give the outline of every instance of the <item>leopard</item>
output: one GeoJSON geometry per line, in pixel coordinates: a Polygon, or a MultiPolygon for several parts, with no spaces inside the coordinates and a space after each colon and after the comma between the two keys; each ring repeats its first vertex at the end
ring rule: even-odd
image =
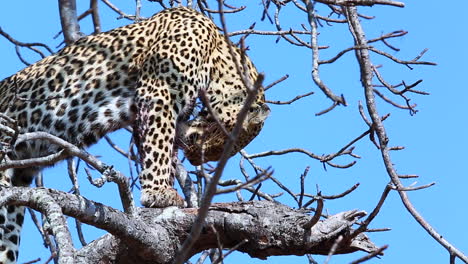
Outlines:
{"type": "MultiPolygon", "coordinates": [[[[252,92],[252,85],[259,79],[259,73],[243,49],[232,43],[208,17],[191,8],[177,7],[163,10],[150,18],[105,32],[83,37],[53,54],[0,81],[0,114],[16,121],[20,133],[43,131],[63,139],[82,149],[92,145],[107,134],[118,129],[131,127],[138,151],[141,168],[139,175],[141,190],[140,202],[144,207],[161,208],[172,206],[184,207],[184,201],[174,187],[175,161],[178,157],[178,150],[182,148],[187,159],[194,165],[220,160],[225,142],[229,136],[225,134],[232,131],[246,99],[252,92]],[[202,95],[206,98],[201,111],[195,111],[202,95]]],[[[24,217],[24,207],[8,205],[0,208],[0,264],[15,263],[17,259],[21,228],[24,217]]],[[[258,135],[270,110],[265,100],[264,89],[260,86],[257,90],[231,155],[245,146],[258,135]]],[[[11,160],[30,159],[56,153],[62,149],[43,139],[11,144],[7,157],[11,160]]],[[[28,167],[0,171],[0,188],[12,186],[29,186],[42,167],[28,167]]]]}

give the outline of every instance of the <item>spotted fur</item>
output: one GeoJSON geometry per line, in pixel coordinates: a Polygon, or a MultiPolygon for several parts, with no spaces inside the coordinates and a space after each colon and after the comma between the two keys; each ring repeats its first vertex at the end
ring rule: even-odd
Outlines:
{"type": "MultiPolygon", "coordinates": [[[[46,131],[81,147],[86,147],[96,142],[107,133],[126,126],[132,125],[141,158],[142,170],[139,176],[142,189],[141,203],[147,207],[183,206],[184,201],[173,188],[174,160],[177,155],[177,142],[182,142],[179,147],[183,148],[189,160],[194,164],[200,164],[205,161],[219,159],[226,135],[220,136],[213,121],[206,112],[193,120],[188,120],[200,92],[203,88],[215,115],[228,130],[232,129],[247,93],[237,71],[229,49],[230,44],[208,18],[190,9],[181,7],[163,11],[145,21],[115,29],[105,33],[85,37],[55,54],[40,61],[7,78],[0,82],[0,112],[16,120],[22,132],[46,131]]],[[[24,208],[9,206],[0,208],[0,264],[15,263],[18,254],[19,234],[24,214],[24,208]]],[[[248,144],[259,132],[269,111],[264,102],[263,90],[261,89],[244,126],[236,151],[248,144]]],[[[57,152],[59,148],[47,142],[37,141],[17,144],[7,156],[11,159],[33,158],[57,152]]],[[[0,172],[0,183],[4,186],[28,186],[40,168],[26,168],[0,172]]],[[[234,54],[236,61],[245,61],[247,77],[251,83],[255,82],[258,74],[250,60],[234,47],[234,54]]]]}

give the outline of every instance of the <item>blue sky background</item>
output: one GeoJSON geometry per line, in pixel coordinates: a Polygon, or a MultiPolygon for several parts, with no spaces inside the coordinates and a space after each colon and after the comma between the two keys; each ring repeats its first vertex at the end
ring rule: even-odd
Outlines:
{"type": "MultiPolygon", "coordinates": [[[[407,1],[405,8],[385,7],[359,8],[366,14],[376,16],[373,21],[362,21],[369,39],[391,31],[403,29],[410,32],[405,37],[389,40],[392,45],[402,49],[398,52],[376,45],[385,51],[402,59],[412,59],[424,48],[430,49],[422,59],[437,62],[438,66],[415,66],[414,71],[373,54],[373,64],[382,64],[381,72],[389,83],[397,83],[404,79],[409,84],[419,79],[424,80],[418,88],[430,92],[430,96],[410,96],[420,112],[411,117],[407,111],[395,109],[378,99],[380,114],[392,113],[385,123],[392,145],[405,146],[405,150],[391,154],[399,174],[420,174],[420,179],[404,181],[408,185],[416,181],[420,185],[435,181],[436,185],[428,189],[411,193],[410,198],[421,214],[447,239],[461,250],[468,254],[468,231],[466,227],[466,187],[468,183],[468,173],[466,157],[468,128],[466,118],[467,110],[466,67],[468,42],[466,32],[459,30],[468,26],[465,19],[468,2],[464,1],[444,5],[439,1],[407,1]]],[[[249,36],[247,43],[250,48],[249,54],[259,70],[266,74],[265,85],[288,73],[291,78],[267,91],[267,100],[288,100],[299,94],[315,91],[314,95],[287,106],[271,105],[272,113],[260,135],[245,149],[249,153],[300,147],[318,154],[326,154],[335,152],[367,129],[358,112],[358,101],[363,101],[363,90],[359,82],[359,74],[354,54],[350,52],[333,65],[326,65],[321,68],[322,80],[337,94],[345,94],[349,107],[340,107],[318,118],[314,114],[329,106],[329,101],[313,83],[310,76],[311,66],[311,52],[307,48],[292,46],[283,40],[275,43],[276,37],[249,36]]],[[[325,208],[331,214],[353,209],[360,209],[369,212],[373,209],[389,179],[382,164],[379,152],[367,138],[356,144],[355,153],[362,157],[354,167],[345,170],[329,168],[325,171],[320,163],[301,154],[295,154],[255,159],[258,164],[265,167],[272,166],[275,171],[274,176],[295,192],[300,191],[299,178],[305,167],[310,166],[306,186],[308,193],[316,193],[316,184],[324,194],[338,194],[359,182],[361,187],[341,200],[325,201],[325,208]]],[[[446,250],[432,239],[412,218],[405,210],[397,194],[392,192],[371,228],[392,228],[389,232],[369,234],[371,238],[378,246],[389,244],[384,256],[368,263],[448,263],[449,256],[446,250]]],[[[61,29],[56,1],[2,1],[0,8],[0,26],[16,39],[25,42],[44,42],[55,50],[62,40],[52,38],[61,29]]],[[[342,49],[354,45],[346,24],[320,28],[319,44],[332,47],[321,52],[321,59],[328,59],[342,49]]],[[[20,253],[20,263],[41,257],[43,262],[50,254],[43,246],[39,234],[27,215],[20,253]]],[[[81,193],[86,197],[119,208],[117,189],[111,183],[99,190],[91,186],[82,173],[80,177],[81,193]]],[[[14,46],[0,37],[0,80],[25,67],[15,55],[14,46]]],[[[62,163],[44,172],[46,186],[68,191],[71,187],[66,171],[66,163],[62,163]]],[[[252,18],[258,21],[261,16],[261,1],[249,2],[245,17],[227,17],[231,31],[248,27],[252,18]]],[[[247,255],[239,253],[228,258],[225,263],[308,263],[306,257],[272,257],[265,261],[250,259],[247,255]]],[[[103,156],[103,160],[128,174],[128,163],[101,143],[89,149],[94,154],[103,156]]],[[[307,24],[306,15],[298,12],[292,6],[283,8],[281,18],[283,27],[300,29],[300,23],[307,24]]],[[[100,2],[103,30],[108,30],[130,22],[116,19],[117,15],[100,2]]],[[[238,167],[239,157],[235,156],[230,162],[223,179],[241,177],[238,167]]],[[[125,148],[128,144],[128,132],[115,132],[111,138],[125,148]]],[[[333,257],[331,263],[346,263],[366,254],[357,253],[350,255],[333,257]]],[[[160,10],[159,5],[143,1],[143,15],[148,16],[160,10]]],[[[87,242],[100,236],[104,232],[85,226],[87,242]]],[[[117,1],[113,3],[129,13],[134,11],[133,1],[117,1]]],[[[281,192],[273,182],[265,182],[262,191],[281,192]]],[[[82,21],[82,31],[88,34],[92,32],[90,18],[82,21]]],[[[274,26],[265,21],[257,23],[256,29],[274,30],[274,26]]],[[[24,50],[25,57],[32,63],[40,58],[24,50]]],[[[89,6],[86,0],[77,4],[81,14],[89,6]]],[[[216,198],[220,200],[236,200],[232,195],[216,198]]],[[[292,200],[285,196],[280,201],[293,205],[292,200]]],[[[345,163],[353,160],[345,157],[335,161],[345,163]]],[[[317,255],[316,260],[322,263],[324,258],[317,255]]],[[[391,97],[402,104],[399,98],[391,97]]]]}

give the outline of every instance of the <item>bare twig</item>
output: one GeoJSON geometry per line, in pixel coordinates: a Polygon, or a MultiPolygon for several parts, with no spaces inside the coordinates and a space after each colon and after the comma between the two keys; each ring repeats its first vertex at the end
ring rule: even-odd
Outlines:
{"type": "MultiPolygon", "coordinates": [[[[315,210],[315,213],[311,220],[307,223],[302,227],[307,230],[311,228],[319,221],[322,214],[324,204],[323,199],[319,199],[321,198],[317,199],[317,206],[315,210]]],[[[320,193],[317,195],[320,196],[320,193]]]]}
{"type": "Polygon", "coordinates": [[[359,228],[355,230],[354,236],[358,235],[358,234],[366,231],[368,226],[371,222],[377,215],[382,207],[389,193],[392,189],[391,184],[387,184],[376,206],[366,219],[363,222],[359,228]]]}
{"type": "Polygon", "coordinates": [[[126,158],[128,158],[133,161],[136,161],[137,159],[137,157],[133,155],[132,155],[121,148],[116,144],[113,141],[110,137],[106,135],[104,138],[111,147],[126,158]]]}
{"type": "Polygon", "coordinates": [[[385,0],[317,0],[317,2],[333,5],[351,6],[358,5],[366,6],[381,5],[388,5],[398,7],[405,7],[404,3],[395,1],[385,0]]]}
{"type": "Polygon", "coordinates": [[[40,259],[42,258],[38,258],[30,261],[24,262],[22,263],[24,264],[31,264],[36,263],[42,260],[40,259]]]}
{"type": "Polygon", "coordinates": [[[281,82],[287,79],[288,77],[289,79],[289,75],[287,74],[285,75],[279,79],[275,81],[270,84],[265,86],[264,89],[265,91],[276,85],[281,82]]]}
{"type": "Polygon", "coordinates": [[[318,36],[317,25],[315,19],[314,2],[309,0],[303,0],[306,5],[308,16],[309,24],[311,28],[311,34],[312,56],[312,77],[315,83],[322,91],[327,97],[333,101],[333,107],[319,113],[323,114],[331,110],[338,105],[342,105],[347,106],[346,102],[343,96],[338,96],[333,93],[332,90],[327,87],[322,81],[319,75],[319,53],[317,37],[318,36]]]}
{"type": "Polygon", "coordinates": [[[223,259],[224,259],[233,252],[237,250],[239,247],[243,245],[249,241],[248,239],[244,239],[233,247],[229,249],[229,251],[224,254],[213,262],[212,263],[214,264],[221,263],[223,259]]]}
{"type": "MultiPolygon", "coordinates": [[[[136,19],[135,15],[129,15],[125,13],[118,8],[114,5],[108,0],[101,0],[101,1],[114,11],[120,15],[121,16],[117,19],[121,19],[124,18],[133,21],[136,19]]],[[[143,20],[143,18],[140,18],[140,20],[143,20]]]]}
{"type": "MultiPolygon", "coordinates": [[[[30,164],[25,167],[36,166],[37,162],[50,158],[52,161],[49,165],[68,156],[74,156],[78,157],[86,162],[103,174],[106,173],[103,177],[107,180],[113,181],[117,183],[125,212],[132,214],[134,213],[134,207],[133,196],[129,187],[128,179],[124,175],[105,164],[87,152],[60,138],[44,132],[33,132],[19,135],[16,144],[26,141],[39,139],[46,140],[53,144],[59,146],[64,149],[55,154],[52,154],[43,158],[40,158],[24,160],[12,161],[0,164],[0,170],[17,166],[19,167],[24,165],[27,161],[30,164]]],[[[46,165],[45,161],[41,165],[46,165]]]]}
{"type": "Polygon", "coordinates": [[[339,194],[333,195],[323,195],[322,193],[321,197],[324,199],[329,200],[341,198],[347,195],[358,188],[360,184],[358,182],[351,187],[343,192],[339,194]]]}
{"type": "Polygon", "coordinates": [[[26,65],[30,65],[22,56],[20,52],[20,47],[24,47],[31,50],[36,53],[42,58],[45,58],[46,56],[41,50],[36,47],[41,47],[47,50],[50,54],[54,53],[51,48],[50,48],[46,45],[42,43],[27,43],[21,42],[15,39],[8,34],[0,27],[0,34],[4,37],[10,42],[15,45],[15,49],[19,59],[26,65]]]}
{"type": "Polygon", "coordinates": [[[217,190],[216,194],[230,193],[241,189],[245,189],[245,188],[250,186],[255,185],[264,181],[271,177],[271,176],[273,172],[268,169],[266,170],[245,182],[241,183],[238,183],[235,187],[223,189],[221,190],[217,190]]]}
{"type": "MultiPolygon", "coordinates": [[[[431,183],[420,186],[414,187],[409,186],[411,187],[405,187],[401,188],[393,187],[391,188],[399,191],[414,191],[428,188],[436,184],[434,183],[436,182],[433,182],[431,183]]],[[[401,178],[400,176],[399,178],[401,178]]]]}
{"type": "MultiPolygon", "coordinates": [[[[334,167],[340,168],[344,168],[349,167],[355,164],[355,162],[353,162],[343,165],[332,164],[328,158],[328,155],[322,156],[317,155],[309,151],[299,148],[291,148],[289,149],[282,150],[276,151],[268,151],[254,154],[246,155],[246,158],[250,158],[250,159],[269,156],[276,155],[282,155],[290,153],[302,153],[314,159],[318,160],[327,164],[334,167]]],[[[347,154],[349,155],[351,153],[349,152],[344,151],[337,155],[332,155],[335,156],[339,156],[347,154]]]]}
{"type": "Polygon", "coordinates": [[[247,29],[243,30],[240,30],[231,32],[227,35],[230,37],[240,35],[247,35],[245,34],[252,35],[261,35],[278,36],[297,34],[310,34],[310,32],[309,31],[301,30],[284,30],[270,31],[266,31],[251,29],[247,29]]]}
{"type": "Polygon", "coordinates": [[[51,255],[56,255],[57,254],[55,244],[49,238],[49,237],[41,226],[37,217],[35,213],[35,211],[30,208],[27,208],[33,222],[37,229],[41,235],[44,242],[44,245],[49,248],[51,255]]]}
{"type": "MultiPolygon", "coordinates": [[[[390,156],[388,144],[389,139],[386,131],[378,112],[375,102],[375,97],[372,84],[373,74],[373,68],[367,48],[366,49],[355,50],[355,54],[361,69],[361,81],[365,91],[366,102],[368,111],[371,118],[376,133],[379,140],[379,146],[380,150],[386,170],[392,182],[395,186],[402,201],[407,210],[420,225],[438,242],[450,252],[448,253],[455,255],[467,264],[468,262],[468,257],[450,243],[431,226],[420,214],[412,204],[407,195],[406,191],[402,191],[404,187],[400,180],[390,156]]],[[[363,30],[358,18],[356,7],[345,7],[344,11],[349,22],[349,28],[355,40],[356,45],[367,46],[367,41],[363,30]]]]}
{"type": "Polygon", "coordinates": [[[313,91],[305,94],[299,95],[292,99],[287,101],[275,101],[267,100],[264,102],[268,103],[280,105],[290,104],[300,99],[311,95],[315,93],[313,91]]]}
{"type": "Polygon", "coordinates": [[[305,190],[305,179],[309,171],[310,167],[311,166],[307,166],[302,174],[301,173],[300,180],[300,185],[301,191],[299,196],[298,207],[300,208],[302,207],[305,190]]]}
{"type": "Polygon", "coordinates": [[[199,206],[199,202],[200,198],[190,177],[181,162],[177,158],[176,167],[176,179],[178,180],[179,184],[180,185],[185,196],[185,200],[187,201],[187,207],[198,208],[199,206]]]}
{"type": "Polygon", "coordinates": [[[373,258],[379,255],[382,255],[384,250],[386,250],[388,247],[388,245],[384,245],[377,250],[368,254],[365,256],[351,262],[350,264],[356,264],[364,262],[373,258]]]}
{"type": "Polygon", "coordinates": [[[203,104],[208,110],[211,115],[211,116],[215,121],[215,122],[224,134],[225,136],[229,137],[231,136],[229,132],[227,130],[225,126],[221,121],[214,110],[213,109],[207,96],[206,91],[205,89],[201,89],[199,93],[200,96],[199,97],[203,104]]]}
{"type": "Polygon", "coordinates": [[[328,264],[328,263],[333,255],[334,255],[336,250],[338,249],[339,245],[343,239],[343,237],[341,234],[334,242],[331,248],[325,261],[324,260],[324,264],[328,264]]]}

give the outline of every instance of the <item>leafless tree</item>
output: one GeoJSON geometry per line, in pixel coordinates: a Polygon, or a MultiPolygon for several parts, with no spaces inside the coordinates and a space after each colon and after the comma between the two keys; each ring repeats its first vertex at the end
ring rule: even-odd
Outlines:
{"type": "MultiPolygon", "coordinates": [[[[269,104],[290,105],[321,90],[331,104],[315,114],[326,115],[337,108],[348,105],[345,94],[337,94],[321,76],[321,66],[334,63],[347,53],[354,53],[357,63],[349,66],[359,68],[363,105],[359,103],[358,110],[367,128],[337,151],[326,155],[316,154],[301,147],[255,153],[240,152],[239,177],[221,177],[238,132],[235,128],[225,146],[224,154],[214,166],[204,165],[189,171],[181,163],[177,165],[177,178],[187,201],[189,208],[145,209],[135,206],[131,190],[137,187],[134,175],[125,175],[86,151],[49,134],[41,132],[18,134],[14,121],[0,113],[0,130],[2,135],[7,135],[10,141],[2,142],[1,154],[7,152],[12,139],[17,144],[24,141],[41,139],[60,146],[63,151],[44,157],[27,160],[2,160],[0,169],[49,165],[66,158],[70,178],[72,182],[72,193],[43,187],[39,176],[35,188],[13,187],[0,189],[0,205],[22,205],[27,206],[51,253],[49,261],[60,263],[185,263],[190,259],[202,264],[209,257],[213,263],[220,263],[234,251],[246,252],[252,257],[264,259],[276,255],[307,255],[309,263],[315,263],[312,254],[328,255],[327,262],[332,255],[364,251],[369,254],[352,262],[360,263],[382,254],[387,246],[375,246],[365,233],[371,231],[386,231],[386,229],[370,230],[369,226],[380,210],[390,192],[397,192],[406,209],[431,237],[449,252],[451,264],[458,258],[468,264],[468,258],[434,229],[418,212],[407,196],[407,192],[429,187],[433,184],[406,187],[401,180],[418,176],[397,174],[391,154],[403,148],[390,145],[384,122],[390,116],[382,114],[376,102],[376,97],[397,108],[406,110],[413,115],[417,110],[411,100],[411,95],[428,93],[417,89],[422,80],[411,83],[402,82],[394,84],[388,82],[371,59],[370,54],[381,56],[409,68],[435,63],[422,60],[426,48],[410,60],[400,59],[379,48],[377,44],[392,50],[398,50],[389,41],[408,34],[403,30],[386,33],[372,39],[368,38],[361,22],[374,18],[360,13],[360,7],[377,5],[404,8],[404,3],[387,0],[262,0],[259,9],[261,20],[269,20],[272,26],[271,30],[257,30],[253,19],[250,27],[230,32],[226,21],[242,19],[246,6],[234,6],[222,1],[189,0],[185,1],[155,1],[163,8],[184,5],[194,8],[217,21],[221,31],[234,42],[245,49],[251,35],[274,36],[281,41],[310,50],[311,77],[315,86],[310,91],[285,101],[269,100],[269,104]],[[345,169],[352,167],[360,157],[354,151],[357,143],[367,139],[371,140],[380,153],[389,180],[374,208],[369,214],[361,210],[351,210],[332,215],[327,213],[324,203],[329,200],[340,199],[360,187],[356,184],[339,194],[327,195],[306,185],[305,180],[309,172],[308,166],[298,178],[301,192],[296,193],[274,176],[273,169],[262,167],[257,159],[278,156],[285,157],[290,153],[301,153],[326,167],[345,169]],[[111,181],[117,184],[122,204],[123,212],[81,196],[77,176],[77,160],[86,163],[89,181],[98,188],[111,181]],[[319,28],[338,24],[346,24],[354,44],[328,59],[321,59],[321,51],[331,47],[319,45],[319,28]],[[81,229],[81,222],[109,232],[88,244],[81,229]],[[297,28],[285,28],[282,23],[282,13],[285,8],[296,10],[297,28]],[[71,234],[74,230],[66,223],[65,216],[75,218],[76,230],[82,246],[73,245],[71,234]],[[232,192],[238,200],[224,203],[212,203],[214,196],[232,192]],[[265,191],[262,185],[270,181],[280,189],[280,193],[265,191]],[[46,225],[41,225],[34,211],[40,212],[47,221],[46,225]],[[279,197],[288,196],[295,204],[281,204],[279,197]],[[103,176],[94,180],[90,170],[97,170],[103,176]]],[[[139,11],[144,3],[137,0],[134,14],[126,13],[108,0],[90,0],[89,9],[78,15],[75,0],[59,0],[60,19],[65,46],[85,35],[80,31],[79,20],[91,15],[94,33],[101,32],[100,5],[105,5],[114,11],[118,18],[136,22],[144,20],[139,11]]],[[[0,34],[14,45],[19,58],[25,65],[29,64],[21,53],[21,48],[28,48],[44,57],[53,50],[43,43],[27,43],[16,40],[13,32],[5,32],[0,27],[0,34]]],[[[130,171],[138,170],[135,152],[131,144],[126,150],[106,136],[106,140],[117,155],[122,155],[129,161],[130,171]]],[[[266,90],[287,80],[290,76],[286,75],[269,84],[263,84],[266,90]]],[[[262,83],[250,84],[250,90],[255,91],[262,83]]],[[[240,114],[237,127],[241,126],[244,116],[240,114]]],[[[399,12],[396,8],[388,12],[399,12]]],[[[250,106],[248,99],[245,108],[250,106]]]]}

